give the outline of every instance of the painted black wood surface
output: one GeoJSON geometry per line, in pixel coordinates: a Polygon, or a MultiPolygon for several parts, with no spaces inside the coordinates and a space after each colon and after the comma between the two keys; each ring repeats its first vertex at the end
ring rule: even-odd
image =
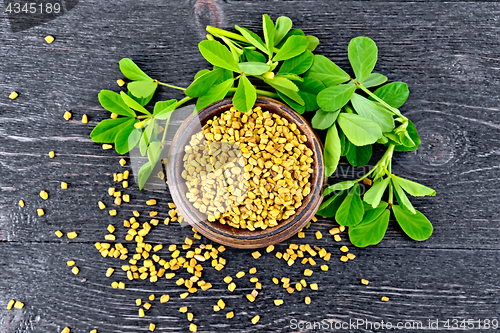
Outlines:
{"type": "MultiPolygon", "coordinates": [[[[187,332],[189,323],[178,307],[187,306],[194,314],[198,332],[295,332],[307,330],[293,327],[293,320],[345,322],[358,319],[409,323],[439,319],[439,330],[445,330],[445,320],[475,320],[475,332],[484,332],[477,321],[500,319],[499,245],[500,115],[500,6],[496,3],[472,3],[292,1],[92,1],[80,1],[71,11],[53,21],[13,34],[6,13],[0,14],[0,332],[59,332],[67,325],[75,332],[146,332],[150,323],[156,323],[158,332],[187,332]],[[128,190],[134,201],[119,208],[118,217],[111,217],[96,207],[100,199],[113,206],[105,191],[113,184],[112,173],[126,170],[118,165],[119,156],[111,150],[104,151],[89,139],[90,130],[108,114],[98,104],[97,93],[102,89],[120,90],[115,81],[122,77],[117,64],[122,57],[130,57],[155,79],[186,87],[197,71],[208,66],[196,49],[207,24],[228,28],[236,24],[259,30],[261,13],[288,16],[307,33],[316,35],[322,41],[317,51],[347,69],[346,48],[350,39],[361,34],[375,39],[380,51],[376,70],[388,76],[391,81],[407,81],[412,94],[402,110],[416,124],[423,142],[417,152],[397,154],[393,169],[400,175],[437,189],[437,197],[413,200],[415,206],[430,218],[436,231],[426,242],[410,241],[393,221],[381,245],[352,249],[345,234],[338,244],[327,232],[334,223],[324,219],[312,224],[304,240],[294,237],[276,248],[282,251],[291,243],[318,245],[332,253],[328,272],[316,271],[307,281],[319,283],[319,290],[296,292],[291,295],[271,282],[271,277],[289,277],[295,282],[303,277],[300,262],[290,267],[269,253],[255,261],[249,251],[228,250],[222,254],[229,264],[220,273],[207,266],[203,277],[215,287],[180,300],[179,294],[185,290],[164,279],[154,284],[142,281],[129,282],[125,290],[111,289],[111,281],[128,281],[120,270],[121,261],[101,257],[92,244],[103,239],[107,224],[114,224],[121,238],[125,234],[120,222],[136,209],[147,214],[146,199],[158,198],[160,215],[165,217],[170,196],[164,187],[139,192],[133,180],[128,190]],[[244,296],[253,289],[246,276],[234,293],[228,293],[223,277],[255,266],[264,289],[252,304],[244,296]],[[138,318],[134,299],[152,295],[170,294],[172,300],[165,305],[156,301],[145,318],[138,318]],[[340,262],[340,245],[348,245],[357,258],[346,263],[340,262]],[[77,231],[80,237],[69,241],[53,234],[55,230],[77,231]],[[25,302],[24,310],[4,310],[10,298],[25,302]],[[227,302],[226,311],[214,312],[211,307],[221,298],[227,302]],[[74,277],[65,261],[75,260],[81,272],[74,277]],[[107,267],[118,268],[112,278],[104,277],[107,267]],[[74,115],[68,123],[61,117],[67,109],[74,115]],[[57,39],[50,46],[42,39],[49,34],[57,39]],[[39,190],[49,191],[49,200],[42,202],[39,190]],[[7,98],[12,90],[21,94],[15,101],[7,98]],[[254,326],[249,320],[258,313],[262,319],[254,326]],[[89,125],[79,122],[83,114],[89,114],[89,125]],[[37,217],[36,208],[45,208],[46,216],[37,217]],[[279,308],[272,303],[275,298],[285,299],[279,308]],[[319,241],[313,236],[318,229],[325,236],[319,241]],[[312,305],[303,304],[305,295],[312,297],[312,305]],[[62,192],[59,185],[64,180],[70,188],[62,192]],[[232,310],[237,316],[226,320],[225,313],[232,310]],[[21,198],[27,203],[23,210],[16,204],[21,198]],[[360,285],[361,278],[370,280],[369,286],[360,285]],[[56,151],[56,158],[47,157],[50,150],[56,151]],[[390,302],[380,302],[381,296],[389,296],[390,302]]],[[[179,244],[192,233],[190,229],[175,224],[156,228],[147,240],[152,243],[179,244]]],[[[353,179],[357,171],[344,164],[339,168],[337,179],[353,179]]],[[[156,99],[182,98],[179,92],[161,88],[156,99]]],[[[384,332],[383,328],[351,327],[339,331],[352,332],[384,332]]]]}

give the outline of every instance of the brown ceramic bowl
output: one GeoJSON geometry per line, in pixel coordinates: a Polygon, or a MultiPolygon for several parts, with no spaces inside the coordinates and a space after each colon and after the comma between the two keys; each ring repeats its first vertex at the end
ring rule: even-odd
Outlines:
{"type": "Polygon", "coordinates": [[[185,120],[177,131],[172,142],[169,154],[167,173],[168,185],[173,200],[177,208],[186,221],[200,233],[213,241],[229,246],[239,248],[259,248],[278,243],[283,241],[298,233],[312,219],[322,200],[322,190],[324,179],[324,168],[321,142],[306,120],[287,106],[271,98],[258,96],[254,107],[260,106],[262,110],[277,114],[291,122],[296,123],[301,132],[307,136],[308,140],[306,145],[314,152],[313,173],[310,179],[311,185],[311,192],[304,200],[302,206],[296,210],[295,214],[288,219],[280,221],[277,226],[261,230],[252,231],[245,229],[237,229],[230,226],[208,221],[206,215],[197,210],[185,196],[187,188],[181,174],[184,168],[183,164],[184,148],[188,143],[192,135],[200,131],[206,121],[228,110],[232,105],[232,101],[229,97],[205,108],[195,115],[191,115],[185,120]]]}

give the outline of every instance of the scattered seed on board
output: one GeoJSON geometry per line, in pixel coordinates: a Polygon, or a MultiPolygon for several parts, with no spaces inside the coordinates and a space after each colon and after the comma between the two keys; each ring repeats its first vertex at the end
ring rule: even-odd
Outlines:
{"type": "Polygon", "coordinates": [[[193,323],[191,323],[189,327],[189,330],[192,332],[197,332],[197,325],[196,325],[193,323]]]}
{"type": "Polygon", "coordinates": [[[116,81],[119,86],[121,87],[125,85],[125,81],[121,79],[119,79],[116,81]]]}
{"type": "Polygon", "coordinates": [[[62,238],[60,237],[64,236],[63,232],[62,232],[59,230],[58,229],[55,233],[58,238],[62,238]]]}
{"type": "Polygon", "coordinates": [[[170,296],[168,295],[162,295],[160,298],[160,302],[162,303],[166,303],[170,300],[170,296]]]}
{"type": "Polygon", "coordinates": [[[258,251],[256,251],[252,253],[252,255],[254,259],[259,259],[257,258],[261,257],[261,253],[258,251]]]}
{"type": "Polygon", "coordinates": [[[304,301],[306,302],[304,303],[309,305],[311,302],[311,300],[309,296],[306,296],[304,301]]]}
{"type": "Polygon", "coordinates": [[[126,160],[122,158],[119,160],[119,163],[121,166],[125,166],[126,164],[126,160]]]}
{"type": "Polygon", "coordinates": [[[274,302],[275,305],[278,306],[282,305],[284,303],[282,299],[275,299],[274,302]]]}
{"type": "Polygon", "coordinates": [[[43,216],[45,213],[43,209],[39,208],[38,210],[37,208],[37,213],[39,216],[43,216]]]}
{"type": "Polygon", "coordinates": [[[102,210],[106,208],[105,204],[101,201],[99,201],[98,204],[99,208],[102,210]]]}
{"type": "Polygon", "coordinates": [[[75,265],[75,261],[70,260],[72,261],[67,261],[67,266],[70,267],[75,265]]]}
{"type": "Polygon", "coordinates": [[[50,151],[48,155],[49,155],[50,158],[54,158],[55,156],[55,152],[54,151],[50,151]]]}
{"type": "Polygon", "coordinates": [[[70,120],[72,116],[71,112],[67,111],[66,110],[63,116],[63,118],[67,121],[69,121],[70,120]]]}
{"type": "Polygon", "coordinates": [[[77,237],[79,235],[75,232],[69,232],[67,235],[67,236],[69,239],[73,239],[77,237]]]}
{"type": "Polygon", "coordinates": [[[364,285],[368,285],[369,283],[369,281],[365,279],[361,279],[361,283],[364,285]]]}
{"type": "Polygon", "coordinates": [[[113,148],[114,147],[110,144],[103,144],[102,147],[103,150],[108,150],[113,148]]]}
{"type": "Polygon", "coordinates": [[[150,331],[154,331],[156,326],[154,325],[156,324],[150,323],[149,328],[150,331]]]}
{"type": "Polygon", "coordinates": [[[47,43],[50,44],[56,39],[52,36],[50,35],[49,35],[44,38],[47,43]]]}
{"type": "Polygon", "coordinates": [[[304,275],[307,276],[311,276],[313,273],[313,271],[309,269],[305,269],[304,271],[304,275]]]}
{"type": "Polygon", "coordinates": [[[322,239],[322,233],[319,231],[318,231],[315,233],[316,239],[320,240],[318,239],[322,239]]]}
{"type": "Polygon", "coordinates": [[[387,302],[388,300],[389,302],[389,298],[385,296],[383,296],[382,298],[381,296],[381,301],[387,302]]]}
{"type": "Polygon", "coordinates": [[[11,310],[13,307],[15,303],[15,302],[14,300],[10,300],[7,305],[7,310],[11,310]]]}
{"type": "Polygon", "coordinates": [[[90,333],[97,333],[97,331],[95,328],[94,330],[90,331],[90,333]]]}
{"type": "Polygon", "coordinates": [[[13,100],[19,96],[17,92],[13,91],[15,92],[12,92],[9,96],[9,98],[13,100]]]}
{"type": "Polygon", "coordinates": [[[255,324],[253,325],[257,324],[257,323],[260,319],[260,317],[261,316],[257,315],[251,319],[252,324],[255,324]]]}
{"type": "Polygon", "coordinates": [[[19,200],[19,205],[22,209],[25,205],[25,204],[23,200],[19,200]]]}
{"type": "Polygon", "coordinates": [[[342,246],[340,249],[341,252],[347,252],[350,250],[346,247],[348,246],[342,246]]]}
{"type": "Polygon", "coordinates": [[[149,206],[156,205],[156,203],[157,203],[155,199],[150,199],[146,201],[146,204],[149,206]]]}
{"type": "Polygon", "coordinates": [[[75,266],[76,267],[71,268],[73,269],[71,270],[74,275],[77,275],[79,272],[79,268],[75,266]]]}
{"type": "Polygon", "coordinates": [[[67,189],[68,188],[68,184],[65,182],[61,182],[61,189],[67,189]]]}
{"type": "Polygon", "coordinates": [[[87,124],[88,122],[88,117],[85,113],[82,117],[81,123],[82,122],[83,124],[87,124]]]}
{"type": "Polygon", "coordinates": [[[110,268],[112,267],[108,268],[106,273],[106,277],[111,277],[114,272],[114,268],[110,268]]]}
{"type": "Polygon", "coordinates": [[[42,190],[40,193],[40,197],[44,200],[47,200],[48,198],[48,193],[46,191],[42,190]]]}

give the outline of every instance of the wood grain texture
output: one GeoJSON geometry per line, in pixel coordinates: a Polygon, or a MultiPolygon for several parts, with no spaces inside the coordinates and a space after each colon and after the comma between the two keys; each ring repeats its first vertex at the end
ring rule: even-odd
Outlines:
{"type": "MultiPolygon", "coordinates": [[[[146,332],[149,322],[156,322],[159,332],[187,332],[188,322],[178,308],[184,305],[192,308],[200,332],[291,332],[290,320],[346,320],[360,318],[371,320],[483,319],[499,317],[499,240],[500,118],[499,3],[456,3],[324,1],[228,1],[208,0],[172,1],[109,1],[81,1],[70,12],[48,23],[17,33],[11,32],[5,13],[0,13],[0,175],[0,332],[60,332],[66,324],[81,333],[97,328],[99,332],[146,332]],[[230,28],[235,24],[258,30],[263,10],[274,18],[287,14],[300,29],[321,39],[317,51],[347,69],[347,43],[358,34],[373,37],[379,48],[379,61],[375,70],[388,76],[390,81],[407,81],[412,94],[402,110],[415,123],[423,141],[417,152],[396,154],[393,170],[398,174],[437,189],[437,197],[413,199],[414,206],[426,214],[434,224],[434,235],[426,242],[415,242],[404,236],[393,220],[383,241],[378,246],[351,250],[358,258],[345,264],[338,261],[340,245],[350,245],[346,239],[336,244],[327,233],[333,221],[321,220],[311,226],[304,239],[293,238],[278,247],[281,251],[288,243],[309,243],[324,247],[333,254],[328,273],[316,269],[311,281],[319,282],[319,292],[307,291],[314,301],[307,307],[303,302],[306,291],[290,295],[269,281],[272,276],[300,279],[303,267],[298,263],[291,267],[269,255],[255,261],[248,251],[230,250],[223,253],[229,264],[220,274],[207,267],[206,275],[215,288],[180,301],[174,281],[130,283],[125,290],[113,290],[104,274],[108,266],[119,267],[119,262],[102,258],[92,245],[106,234],[105,227],[111,223],[118,227],[117,234],[122,239],[125,231],[117,226],[134,211],[149,212],[144,203],[148,198],[158,198],[160,217],[166,217],[170,196],[163,184],[141,192],[131,180],[132,203],[120,207],[117,218],[97,209],[99,199],[113,206],[105,191],[113,184],[112,173],[131,168],[118,166],[119,155],[90,142],[90,130],[108,114],[98,104],[97,93],[102,89],[119,90],[115,82],[121,76],[117,64],[122,57],[130,57],[155,79],[186,87],[196,72],[208,66],[199,53],[196,45],[204,36],[204,24],[230,28]],[[255,266],[265,287],[255,303],[248,303],[243,296],[252,289],[247,279],[231,296],[221,278],[255,266]],[[134,299],[152,294],[170,293],[174,300],[167,304],[156,304],[146,318],[138,318],[134,299]],[[237,316],[231,321],[210,309],[221,296],[237,316]],[[12,298],[26,302],[25,309],[6,311],[4,305],[12,298]],[[76,240],[57,239],[54,230],[79,232],[76,240]],[[82,271],[76,278],[65,264],[66,260],[75,260],[82,271]],[[43,189],[49,192],[50,199],[44,202],[37,194],[43,189]],[[262,319],[255,327],[248,321],[257,313],[262,319]],[[53,44],[46,44],[43,39],[49,33],[57,39],[53,44]],[[68,123],[61,117],[67,109],[74,115],[68,123]],[[276,308],[271,300],[282,297],[286,303],[276,308]],[[84,126],[79,120],[84,113],[89,115],[90,123],[84,126]],[[14,101],[6,97],[14,90],[21,95],[14,101]],[[361,277],[372,281],[368,287],[359,285],[361,277]],[[37,217],[36,208],[45,208],[46,216],[37,217]],[[313,233],[319,230],[326,236],[316,241],[313,233]],[[70,188],[63,192],[58,185],[65,180],[70,188]],[[26,208],[17,207],[18,199],[25,199],[26,208]],[[390,296],[390,302],[380,302],[380,296],[390,296]],[[47,155],[52,149],[57,153],[53,160],[47,155]]],[[[175,224],[156,228],[146,240],[152,243],[181,244],[191,229],[175,224]]],[[[354,178],[364,168],[352,168],[343,163],[332,181],[354,178]]],[[[181,98],[182,93],[161,88],[154,100],[181,98]]],[[[173,124],[182,123],[181,110],[173,124]]],[[[124,280],[123,271],[115,275],[124,280]]]]}

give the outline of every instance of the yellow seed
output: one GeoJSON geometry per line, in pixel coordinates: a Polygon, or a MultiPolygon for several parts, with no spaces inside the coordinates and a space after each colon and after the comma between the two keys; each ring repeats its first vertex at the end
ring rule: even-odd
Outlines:
{"type": "Polygon", "coordinates": [[[47,200],[48,198],[48,194],[47,192],[42,190],[40,193],[40,197],[44,200],[47,200]]]}
{"type": "Polygon", "coordinates": [[[60,332],[63,333],[70,333],[70,328],[66,327],[60,332]]]}
{"type": "Polygon", "coordinates": [[[175,273],[166,273],[165,275],[166,279],[173,279],[171,278],[175,277],[175,273]]]}
{"type": "Polygon", "coordinates": [[[121,87],[125,85],[125,81],[121,79],[119,79],[116,81],[119,86],[121,87]]]}
{"type": "Polygon", "coordinates": [[[270,245],[266,248],[266,252],[269,253],[273,251],[274,249],[274,245],[270,245]]]}
{"type": "Polygon", "coordinates": [[[119,160],[119,163],[121,166],[125,166],[126,164],[126,160],[122,158],[119,160]]]}
{"type": "Polygon", "coordinates": [[[278,284],[279,284],[279,280],[275,277],[272,278],[273,283],[278,284]]]}
{"type": "Polygon", "coordinates": [[[58,229],[55,233],[58,238],[61,238],[64,234],[59,230],[58,229]]]}
{"type": "Polygon", "coordinates": [[[25,205],[24,201],[23,200],[19,200],[19,206],[23,208],[25,205]]]}
{"type": "Polygon", "coordinates": [[[101,201],[99,201],[98,204],[99,208],[102,210],[106,208],[105,204],[101,201]]]}
{"type": "Polygon", "coordinates": [[[233,279],[231,276],[227,276],[222,280],[226,283],[230,283],[233,279]]]}
{"type": "Polygon", "coordinates": [[[313,271],[309,269],[305,269],[304,271],[304,275],[307,276],[311,276],[313,273],[313,271]]]}
{"type": "Polygon", "coordinates": [[[79,235],[75,232],[69,232],[67,235],[67,236],[69,239],[73,239],[77,237],[79,235]]]}
{"type": "Polygon", "coordinates": [[[70,120],[72,116],[71,112],[67,111],[66,110],[63,116],[63,118],[67,121],[69,121],[70,120]]]}
{"type": "Polygon", "coordinates": [[[115,231],[115,227],[114,226],[110,224],[107,228],[108,232],[113,233],[115,231]]]}
{"type": "Polygon", "coordinates": [[[225,307],[225,303],[221,298],[217,303],[217,304],[220,309],[224,309],[225,307]]]}
{"type": "Polygon", "coordinates": [[[346,258],[353,260],[356,256],[354,254],[350,253],[349,252],[346,256],[348,257],[346,258]]]}
{"type": "Polygon", "coordinates": [[[55,156],[55,152],[54,151],[50,151],[49,153],[49,157],[52,158],[56,157],[55,156]]]}
{"type": "Polygon", "coordinates": [[[11,310],[15,303],[15,302],[14,300],[10,300],[8,303],[7,308],[7,310],[11,310]]]}
{"type": "Polygon", "coordinates": [[[284,303],[282,299],[275,299],[274,302],[275,305],[278,306],[282,305],[284,303]]]}
{"type": "Polygon", "coordinates": [[[155,199],[150,199],[146,201],[146,204],[150,206],[155,205],[157,204],[155,203],[157,203],[155,199]]]}
{"type": "Polygon", "coordinates": [[[70,267],[75,265],[75,261],[74,261],[70,260],[72,261],[67,261],[67,266],[69,266],[70,267]]]}
{"type": "Polygon", "coordinates": [[[111,113],[110,117],[111,119],[115,119],[118,118],[118,114],[114,113],[111,113]]]}
{"type": "Polygon", "coordinates": [[[254,325],[260,320],[260,316],[258,315],[257,315],[251,319],[252,324],[254,324],[254,325]]]}
{"type": "Polygon", "coordinates": [[[124,282],[119,282],[119,284],[118,288],[123,289],[125,289],[126,286],[124,282]]]}
{"type": "Polygon", "coordinates": [[[136,304],[137,306],[141,306],[142,302],[142,299],[136,299],[136,304]]]}
{"type": "Polygon", "coordinates": [[[185,292],[185,293],[180,294],[180,298],[183,299],[184,299],[189,296],[189,292],[185,292]]]}
{"type": "Polygon", "coordinates": [[[111,268],[108,268],[106,273],[106,277],[112,277],[110,276],[114,273],[114,269],[110,267],[111,268]]]}
{"type": "Polygon", "coordinates": [[[21,301],[16,301],[14,305],[14,308],[18,309],[22,309],[24,307],[24,303],[20,302],[21,301]]]}
{"type": "Polygon", "coordinates": [[[129,170],[125,170],[123,174],[123,179],[126,180],[129,178],[129,172],[130,174],[129,170]]]}
{"type": "Polygon", "coordinates": [[[45,213],[43,209],[39,208],[38,210],[37,208],[37,213],[39,216],[43,216],[45,213]]]}
{"type": "Polygon", "coordinates": [[[179,307],[179,312],[184,313],[185,313],[189,310],[188,309],[187,307],[181,307],[180,309],[179,307]]]}
{"type": "Polygon", "coordinates": [[[318,230],[315,234],[317,240],[318,238],[318,240],[322,238],[322,233],[319,231],[318,230]]]}
{"type": "Polygon", "coordinates": [[[163,303],[167,303],[169,301],[170,297],[169,295],[162,295],[160,298],[160,302],[163,303]]]}
{"type": "Polygon", "coordinates": [[[226,314],[226,318],[230,319],[234,317],[234,312],[232,311],[227,313],[226,314]]]}
{"type": "Polygon", "coordinates": [[[384,295],[381,299],[381,301],[387,302],[388,300],[389,302],[389,298],[385,296],[384,295]]]}
{"type": "Polygon", "coordinates": [[[318,284],[316,283],[311,283],[310,285],[310,289],[313,290],[318,290],[318,284]]]}
{"type": "Polygon", "coordinates": [[[152,305],[148,302],[147,302],[142,306],[147,310],[149,310],[150,309],[152,305]]]}
{"type": "Polygon", "coordinates": [[[128,181],[124,180],[122,183],[122,187],[124,188],[128,188],[129,184],[128,185],[128,181]]]}
{"type": "Polygon", "coordinates": [[[145,314],[144,309],[140,308],[138,311],[139,313],[139,317],[145,317],[145,314]]]}
{"type": "Polygon", "coordinates": [[[103,150],[108,150],[113,148],[114,147],[110,144],[103,144],[102,147],[103,150]]]}
{"type": "Polygon", "coordinates": [[[115,210],[110,210],[109,213],[109,215],[114,216],[116,216],[117,215],[117,211],[115,210]]]}
{"type": "Polygon", "coordinates": [[[156,324],[150,323],[149,328],[150,331],[154,331],[156,326],[154,325],[156,324]]]}
{"type": "Polygon", "coordinates": [[[149,296],[149,300],[152,301],[154,301],[155,297],[155,295],[153,294],[149,296]]]}
{"type": "Polygon", "coordinates": [[[237,273],[236,276],[238,278],[242,278],[245,274],[245,272],[243,271],[241,271],[237,273]]]}
{"type": "Polygon", "coordinates": [[[252,255],[254,259],[258,259],[261,255],[262,254],[258,251],[256,251],[252,253],[252,255]]]}
{"type": "Polygon", "coordinates": [[[197,332],[197,325],[196,325],[193,323],[191,323],[189,327],[189,330],[192,332],[197,332]]]}
{"type": "Polygon", "coordinates": [[[321,270],[326,271],[328,271],[329,267],[326,265],[321,265],[320,269],[321,267],[321,270]]]}
{"type": "Polygon", "coordinates": [[[231,293],[232,292],[235,290],[236,286],[237,285],[233,282],[232,282],[228,285],[228,289],[231,293]]]}
{"type": "Polygon", "coordinates": [[[15,92],[12,92],[9,96],[9,98],[13,100],[14,99],[18,97],[19,96],[17,92],[13,91],[15,92]]]}
{"type": "Polygon", "coordinates": [[[364,285],[368,285],[369,283],[369,281],[365,279],[361,279],[361,283],[364,285]]]}
{"type": "Polygon", "coordinates": [[[334,240],[338,242],[342,241],[341,240],[341,237],[337,234],[334,235],[334,240]]]}
{"type": "Polygon", "coordinates": [[[67,189],[68,188],[68,184],[65,182],[61,182],[61,189],[67,189]]]}
{"type": "Polygon", "coordinates": [[[115,281],[111,283],[112,288],[117,289],[119,285],[119,283],[115,281]]]}
{"type": "Polygon", "coordinates": [[[258,270],[254,267],[252,268],[250,268],[249,273],[251,274],[255,274],[257,271],[258,270]]]}
{"type": "Polygon", "coordinates": [[[56,39],[52,36],[50,35],[49,35],[44,38],[47,43],[50,44],[56,39]]]}
{"type": "Polygon", "coordinates": [[[343,262],[347,262],[348,261],[348,257],[347,256],[343,256],[339,259],[343,262]]]}
{"type": "Polygon", "coordinates": [[[350,250],[346,247],[348,246],[342,246],[340,249],[340,251],[344,252],[348,252],[350,250]]]}
{"type": "Polygon", "coordinates": [[[126,202],[130,202],[130,195],[128,194],[124,194],[123,197],[123,201],[126,202]]]}
{"type": "Polygon", "coordinates": [[[95,329],[93,330],[91,330],[90,333],[97,333],[97,330],[95,329]]]}
{"type": "Polygon", "coordinates": [[[79,272],[78,266],[77,268],[76,266],[72,268],[72,273],[75,275],[77,275],[79,272]]]}
{"type": "Polygon", "coordinates": [[[298,238],[305,238],[305,233],[301,231],[302,232],[300,232],[296,235],[298,235],[298,238]]]}
{"type": "Polygon", "coordinates": [[[255,297],[253,295],[249,294],[246,295],[247,299],[251,302],[254,302],[255,301],[255,297]]]}
{"type": "Polygon", "coordinates": [[[304,303],[309,305],[311,302],[311,298],[308,296],[306,296],[304,301],[306,302],[304,303]]]}
{"type": "Polygon", "coordinates": [[[345,226],[339,226],[339,230],[342,232],[345,231],[345,226]]]}

